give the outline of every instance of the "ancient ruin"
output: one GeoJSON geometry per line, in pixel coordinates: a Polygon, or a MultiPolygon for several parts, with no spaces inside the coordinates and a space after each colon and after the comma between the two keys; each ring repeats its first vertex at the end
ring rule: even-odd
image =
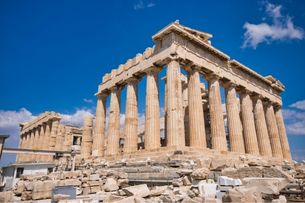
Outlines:
{"type": "MultiPolygon", "coordinates": [[[[86,157],[86,144],[90,138],[88,138],[88,125],[92,122],[92,118],[86,118],[85,128],[83,129],[75,126],[65,125],[60,123],[61,118],[60,114],[53,112],[46,112],[29,122],[20,124],[21,129],[20,132],[20,139],[19,148],[25,149],[40,150],[51,151],[66,152],[70,152],[74,146],[74,150],[81,151],[81,146],[82,138],[84,136],[85,143],[83,146],[84,148],[82,156],[86,157]],[[83,131],[85,135],[83,135],[83,131]]],[[[17,156],[17,162],[54,162],[54,156],[46,155],[35,155],[21,154],[17,156]]],[[[89,125],[90,137],[92,135],[89,125]]],[[[92,130],[92,123],[91,128],[92,130]]]]}
{"type": "Polygon", "coordinates": [[[211,149],[215,151],[228,151],[240,154],[244,153],[287,160],[291,161],[291,156],[281,109],[282,103],[280,93],[284,91],[284,86],[280,81],[271,76],[264,77],[215,48],[211,44],[210,39],[213,35],[183,26],[177,21],[164,28],[152,37],[156,45],[151,48],[147,48],[143,54],[138,54],[133,58],[104,76],[96,94],[98,98],[96,113],[96,124],[93,138],[92,157],[116,158],[138,153],[157,152],[162,148],[169,150],[198,150],[205,153],[211,149]],[[145,122],[144,149],[138,149],[138,104],[137,83],[146,76],[146,99],[145,122]],[[161,147],[160,128],[160,114],[159,97],[163,97],[160,93],[158,85],[158,73],[164,68],[166,69],[165,102],[165,141],[166,145],[161,147]],[[122,153],[119,149],[120,143],[120,92],[125,86],[127,87],[125,124],[124,129],[124,148],[122,153]],[[220,86],[225,88],[226,96],[225,100],[228,134],[227,140],[220,91],[220,86]],[[106,99],[110,95],[110,102],[109,125],[105,127],[106,115],[106,99]],[[206,90],[200,78],[201,76],[209,83],[206,90]],[[183,68],[187,73],[186,77],[180,72],[183,68]],[[104,133],[107,127],[109,133],[104,133]]]}
{"type": "Polygon", "coordinates": [[[85,118],[83,127],[66,126],[60,123],[60,114],[53,112],[46,112],[28,123],[21,124],[20,148],[43,150],[59,153],[69,153],[69,156],[59,158],[54,156],[23,154],[18,155],[16,163],[36,163],[47,161],[57,166],[44,174],[23,174],[19,171],[17,183],[11,191],[0,192],[0,201],[52,200],[52,202],[175,202],[270,202],[305,201],[305,164],[295,164],[292,160],[281,109],[282,101],[280,94],[286,88],[280,81],[271,76],[264,77],[213,47],[210,40],[211,34],[185,27],[177,21],[167,26],[152,37],[155,45],[103,76],[97,92],[97,104],[95,121],[92,117],[85,118]],[[139,110],[139,101],[145,99],[145,120],[140,123],[139,110]],[[145,78],[147,91],[139,92],[138,88],[140,81],[145,78]],[[126,88],[125,108],[121,105],[121,93],[126,88]],[[73,167],[67,167],[72,156],[77,159],[72,162],[73,167]],[[120,116],[122,107],[125,111],[125,118],[120,116]],[[160,79],[164,84],[163,91],[159,83],[160,79]],[[164,99],[164,109],[161,105],[160,99],[164,99]],[[68,194],[64,192],[68,190],[75,191],[68,194]],[[76,144],[79,150],[74,150],[76,144]],[[119,121],[125,119],[124,124],[119,121]]]}

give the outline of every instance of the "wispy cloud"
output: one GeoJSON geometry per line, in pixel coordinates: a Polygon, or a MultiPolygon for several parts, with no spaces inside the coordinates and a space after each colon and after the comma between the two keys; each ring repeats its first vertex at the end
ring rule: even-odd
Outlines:
{"type": "Polygon", "coordinates": [[[146,0],[138,0],[133,6],[134,10],[138,10],[141,9],[150,8],[155,6],[155,3],[151,2],[147,2],[146,0]]]}
{"type": "Polygon", "coordinates": [[[304,104],[304,101],[299,101],[289,106],[289,107],[293,107],[291,108],[283,109],[283,114],[285,121],[287,133],[290,135],[300,135],[305,136],[305,109],[303,104],[304,104]],[[291,109],[294,108],[296,109],[291,109]]]}
{"type": "Polygon", "coordinates": [[[92,104],[94,102],[92,101],[94,100],[85,98],[82,100],[86,103],[92,104]]]}
{"type": "Polygon", "coordinates": [[[303,101],[298,101],[290,105],[289,106],[289,107],[296,108],[301,110],[305,110],[305,100],[301,100],[303,101]]]}
{"type": "Polygon", "coordinates": [[[255,49],[261,43],[271,43],[272,41],[283,40],[300,40],[304,38],[304,30],[301,28],[294,25],[294,23],[289,15],[282,15],[282,5],[276,5],[266,2],[265,5],[265,15],[264,19],[270,20],[270,22],[262,22],[258,24],[254,24],[247,22],[244,24],[243,28],[246,30],[244,34],[244,41],[242,45],[242,48],[250,47],[255,49]]]}

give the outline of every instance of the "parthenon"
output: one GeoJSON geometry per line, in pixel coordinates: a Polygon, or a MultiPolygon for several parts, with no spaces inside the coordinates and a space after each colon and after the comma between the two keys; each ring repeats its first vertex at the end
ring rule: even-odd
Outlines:
{"type": "Polygon", "coordinates": [[[126,156],[146,152],[157,152],[162,148],[181,150],[188,149],[207,151],[226,151],[239,154],[248,154],[257,155],[291,161],[291,156],[281,109],[282,101],[280,94],[286,88],[280,81],[271,76],[264,77],[212,46],[210,39],[211,34],[186,27],[175,21],[161,30],[152,37],[156,44],[151,48],[147,48],[143,54],[138,54],[133,58],[104,76],[96,94],[98,99],[96,110],[95,132],[93,136],[92,157],[114,158],[120,155],[126,156]],[[138,98],[137,86],[142,77],[146,77],[146,85],[144,149],[138,149],[138,100],[144,98],[138,98]],[[120,150],[120,94],[123,87],[127,87],[125,113],[124,136],[124,144],[123,153],[120,150]],[[160,132],[160,105],[159,97],[165,97],[165,145],[161,145],[160,132]],[[158,73],[166,68],[166,81],[165,90],[160,91],[158,83],[158,73]],[[225,101],[226,114],[224,118],[220,87],[225,88],[225,101]],[[106,126],[106,98],[110,96],[109,119],[108,126],[106,126]],[[208,88],[201,82],[202,78],[208,82],[208,88]],[[182,74],[182,70],[186,72],[186,76],[182,74]],[[161,91],[164,95],[160,95],[161,91]]]}

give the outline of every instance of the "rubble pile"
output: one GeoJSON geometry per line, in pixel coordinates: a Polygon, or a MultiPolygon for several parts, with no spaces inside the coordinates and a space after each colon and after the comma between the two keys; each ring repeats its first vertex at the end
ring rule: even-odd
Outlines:
{"type": "MultiPolygon", "coordinates": [[[[35,200],[48,199],[52,198],[52,190],[57,186],[71,186],[76,188],[77,199],[92,202],[261,202],[265,201],[274,202],[286,202],[286,194],[281,192],[290,184],[295,181],[294,177],[296,172],[289,164],[277,165],[273,165],[260,159],[250,159],[241,155],[238,161],[232,162],[218,159],[200,158],[201,157],[185,158],[180,155],[176,156],[151,160],[150,158],[143,160],[97,161],[84,163],[75,171],[60,171],[54,172],[48,175],[38,176],[23,176],[14,189],[14,200],[35,200]]],[[[70,202],[63,196],[57,196],[52,199],[56,199],[60,202],[70,202]]],[[[12,198],[10,193],[7,198],[12,198]]]]}

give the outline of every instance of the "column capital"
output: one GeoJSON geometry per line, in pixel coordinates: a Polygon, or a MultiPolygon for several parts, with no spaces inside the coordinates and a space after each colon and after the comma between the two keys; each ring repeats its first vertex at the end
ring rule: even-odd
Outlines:
{"type": "Polygon", "coordinates": [[[256,93],[253,93],[252,98],[255,103],[258,99],[259,100],[263,101],[264,99],[265,98],[261,95],[256,93]]]}
{"type": "Polygon", "coordinates": [[[243,95],[248,95],[252,97],[254,93],[254,92],[247,89],[243,87],[240,88],[240,93],[243,95]]]}
{"type": "Polygon", "coordinates": [[[215,73],[210,73],[205,76],[205,77],[208,81],[212,81],[219,80],[221,77],[215,73]]]}
{"type": "Polygon", "coordinates": [[[127,85],[128,84],[133,84],[138,82],[139,80],[139,78],[135,76],[133,76],[129,78],[126,80],[127,85]]]}
{"type": "Polygon", "coordinates": [[[162,69],[162,67],[155,66],[151,66],[153,67],[150,67],[144,70],[144,71],[147,75],[150,74],[154,74],[159,73],[162,69]]]}
{"type": "Polygon", "coordinates": [[[118,92],[123,88],[119,85],[116,85],[110,88],[111,93],[112,92],[118,92]]]}
{"type": "Polygon", "coordinates": [[[230,89],[238,87],[238,85],[232,81],[225,81],[227,82],[223,82],[222,84],[224,88],[230,89]]]}

